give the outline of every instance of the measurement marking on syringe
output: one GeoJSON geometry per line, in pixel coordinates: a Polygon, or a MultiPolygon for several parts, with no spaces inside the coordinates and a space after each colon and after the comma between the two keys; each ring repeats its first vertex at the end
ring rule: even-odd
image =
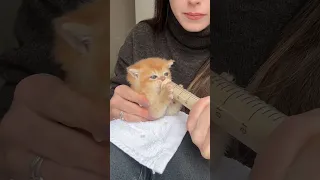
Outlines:
{"type": "Polygon", "coordinates": [[[225,91],[228,93],[233,90],[235,90],[235,88],[231,88],[231,89],[225,91]]]}
{"type": "Polygon", "coordinates": [[[253,116],[262,109],[266,107],[262,107],[260,108],[253,113],[248,120],[249,122],[253,116]]]}
{"type": "Polygon", "coordinates": [[[228,82],[220,81],[215,81],[211,84],[214,85],[216,85],[218,87],[222,84],[226,84],[228,82]]]}
{"type": "Polygon", "coordinates": [[[221,90],[227,89],[226,88],[231,86],[232,85],[228,84],[227,85],[221,88],[221,90]]]}
{"type": "Polygon", "coordinates": [[[241,100],[241,102],[242,102],[247,99],[251,97],[249,96],[247,96],[247,97],[241,100]]]}
{"type": "Polygon", "coordinates": [[[253,100],[246,103],[248,105],[253,102],[257,101],[257,98],[253,99],[253,100]]]}
{"type": "Polygon", "coordinates": [[[231,95],[227,97],[223,103],[224,105],[226,103],[228,99],[238,92],[241,92],[239,91],[235,91],[235,92],[231,94],[231,95]]]}
{"type": "Polygon", "coordinates": [[[246,94],[240,94],[240,95],[235,98],[237,99],[242,96],[246,94]]]}
{"type": "Polygon", "coordinates": [[[187,104],[188,104],[188,100],[192,97],[190,95],[189,98],[184,102],[187,104]]]}
{"type": "Polygon", "coordinates": [[[220,83],[216,86],[219,87],[221,85],[225,84],[229,84],[227,82],[224,82],[220,83]]]}
{"type": "Polygon", "coordinates": [[[273,110],[269,109],[268,110],[262,113],[262,114],[266,114],[266,113],[271,111],[273,110]]]}
{"type": "Polygon", "coordinates": [[[279,114],[277,113],[273,113],[273,114],[269,116],[269,118],[274,115],[279,114]]]}
{"type": "Polygon", "coordinates": [[[178,96],[179,101],[180,99],[180,95],[184,92],[182,91],[181,91],[178,96]]]}
{"type": "Polygon", "coordinates": [[[262,104],[264,104],[260,102],[256,104],[251,107],[253,108],[258,105],[262,104]]]}
{"type": "Polygon", "coordinates": [[[227,88],[225,88],[225,92],[229,93],[231,91],[236,90],[231,86],[227,88]]]}

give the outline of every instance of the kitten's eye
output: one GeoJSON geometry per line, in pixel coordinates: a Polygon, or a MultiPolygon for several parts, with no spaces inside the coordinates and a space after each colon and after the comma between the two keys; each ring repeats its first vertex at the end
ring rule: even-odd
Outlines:
{"type": "Polygon", "coordinates": [[[154,79],[158,78],[157,77],[156,75],[153,75],[149,78],[154,79]]]}
{"type": "Polygon", "coordinates": [[[164,76],[168,76],[169,74],[167,71],[165,74],[164,72],[164,76]]]}

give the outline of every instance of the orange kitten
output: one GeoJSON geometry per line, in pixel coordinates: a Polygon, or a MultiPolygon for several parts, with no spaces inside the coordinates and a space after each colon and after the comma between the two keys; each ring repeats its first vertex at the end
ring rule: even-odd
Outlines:
{"type": "Polygon", "coordinates": [[[54,20],[55,36],[55,43],[53,52],[56,61],[62,65],[62,69],[66,72],[66,82],[74,89],[92,98],[100,99],[108,97],[109,87],[109,76],[110,62],[109,49],[110,43],[109,39],[110,35],[109,20],[110,13],[109,2],[105,0],[97,0],[92,3],[87,3],[82,5],[77,9],[64,15],[61,17],[54,20]]]}
{"type": "Polygon", "coordinates": [[[162,117],[165,115],[174,115],[181,110],[182,106],[181,104],[173,100],[173,88],[169,83],[161,87],[162,82],[167,79],[172,80],[170,69],[174,62],[173,60],[167,60],[159,58],[154,57],[152,58],[143,59],[128,67],[127,70],[127,80],[130,84],[132,89],[137,92],[146,96],[150,103],[149,110],[150,116],[157,119],[162,117]]]}

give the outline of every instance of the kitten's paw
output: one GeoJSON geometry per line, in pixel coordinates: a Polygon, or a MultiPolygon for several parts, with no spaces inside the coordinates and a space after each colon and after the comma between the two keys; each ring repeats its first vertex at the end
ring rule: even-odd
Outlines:
{"type": "Polygon", "coordinates": [[[166,85],[166,91],[168,92],[168,96],[169,100],[173,100],[173,85],[169,83],[167,84],[166,85]]]}
{"type": "Polygon", "coordinates": [[[163,81],[161,88],[161,90],[163,93],[168,95],[169,99],[173,99],[173,85],[169,82],[171,81],[163,81]]]}
{"type": "MultiPolygon", "coordinates": [[[[173,95],[172,95],[172,101],[171,104],[176,104],[176,103],[179,103],[176,100],[173,100],[173,95]]],[[[180,87],[183,88],[183,85],[182,84],[179,84],[180,87]]],[[[173,89],[172,89],[172,93],[173,93],[173,89]]],[[[172,87],[173,88],[173,87],[172,87]]]]}

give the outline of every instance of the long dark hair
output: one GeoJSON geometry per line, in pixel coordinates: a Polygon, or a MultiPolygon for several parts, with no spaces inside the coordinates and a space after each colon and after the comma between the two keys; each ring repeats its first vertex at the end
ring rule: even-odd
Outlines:
{"type": "Polygon", "coordinates": [[[281,40],[275,48],[266,62],[257,72],[255,77],[248,87],[248,90],[260,97],[260,98],[273,105],[285,114],[290,115],[299,114],[320,107],[320,0],[309,0],[304,7],[285,29],[281,40]]]}
{"type": "Polygon", "coordinates": [[[144,22],[146,22],[153,28],[156,33],[158,33],[164,30],[164,28],[165,28],[168,15],[168,11],[170,10],[169,0],[155,0],[155,6],[154,17],[150,19],[144,20],[144,22]]]}
{"type": "MultiPolygon", "coordinates": [[[[247,88],[249,91],[275,107],[282,112],[288,115],[300,114],[309,110],[320,107],[320,17],[320,0],[309,0],[299,12],[288,24],[284,29],[281,35],[278,43],[273,50],[267,60],[260,68],[252,79],[247,88]]],[[[250,167],[254,166],[253,165],[256,153],[235,140],[229,156],[238,160],[250,167]]]]}

